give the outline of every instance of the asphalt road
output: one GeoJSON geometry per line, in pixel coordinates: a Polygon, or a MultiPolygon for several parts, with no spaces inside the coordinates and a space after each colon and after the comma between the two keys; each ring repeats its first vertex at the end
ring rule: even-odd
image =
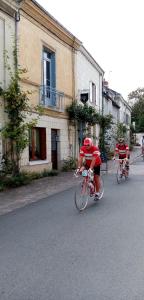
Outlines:
{"type": "Polygon", "coordinates": [[[84,213],[79,214],[75,208],[73,198],[74,190],[72,189],[47,198],[41,201],[15,211],[11,213],[0,217],[0,300],[117,300],[144,300],[144,163],[139,159],[131,168],[131,175],[127,182],[117,185],[115,175],[105,175],[104,179],[105,183],[105,196],[101,201],[95,204],[91,203],[84,213]]]}

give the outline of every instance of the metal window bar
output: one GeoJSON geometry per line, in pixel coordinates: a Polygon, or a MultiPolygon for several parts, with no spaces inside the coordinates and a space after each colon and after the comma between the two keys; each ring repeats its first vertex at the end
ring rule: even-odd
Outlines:
{"type": "Polygon", "coordinates": [[[40,88],[40,104],[45,107],[46,107],[59,111],[64,111],[64,93],[62,92],[60,92],[55,89],[48,86],[42,85],[40,88]]]}

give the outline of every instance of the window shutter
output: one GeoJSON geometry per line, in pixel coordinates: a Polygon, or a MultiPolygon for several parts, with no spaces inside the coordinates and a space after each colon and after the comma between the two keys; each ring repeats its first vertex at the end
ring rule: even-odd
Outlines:
{"type": "MultiPolygon", "coordinates": [[[[51,85],[54,90],[55,90],[56,86],[56,77],[55,62],[55,53],[52,53],[51,58],[51,85]]],[[[56,106],[56,95],[54,91],[52,94],[52,105],[55,106],[56,106]]]]}
{"type": "Polygon", "coordinates": [[[52,84],[51,82],[52,88],[54,88],[55,90],[56,86],[56,77],[55,62],[55,53],[52,53],[51,56],[51,69],[52,67],[51,72],[52,84]]]}
{"type": "Polygon", "coordinates": [[[40,131],[40,147],[41,159],[44,160],[46,159],[46,128],[41,128],[39,129],[40,131]]]}
{"type": "Polygon", "coordinates": [[[90,102],[92,102],[92,84],[91,80],[89,84],[90,94],[90,102]]]}

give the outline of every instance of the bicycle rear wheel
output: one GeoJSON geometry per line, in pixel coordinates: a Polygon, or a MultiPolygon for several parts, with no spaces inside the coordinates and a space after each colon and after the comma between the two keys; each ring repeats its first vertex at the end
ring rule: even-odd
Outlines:
{"type": "Polygon", "coordinates": [[[88,188],[86,183],[86,187],[85,184],[80,183],[77,187],[76,186],[74,201],[75,199],[75,205],[78,210],[79,211],[83,211],[86,207],[88,203],[89,197],[88,188]]]}

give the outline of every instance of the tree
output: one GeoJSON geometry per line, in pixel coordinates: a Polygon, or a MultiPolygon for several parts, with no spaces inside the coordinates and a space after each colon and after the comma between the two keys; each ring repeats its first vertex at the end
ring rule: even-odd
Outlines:
{"type": "Polygon", "coordinates": [[[113,120],[112,122],[113,116],[110,114],[107,115],[103,116],[105,115],[100,116],[99,120],[100,130],[99,142],[99,146],[101,150],[101,151],[105,152],[106,150],[105,136],[108,129],[110,129],[112,124],[113,124],[113,120]]]}
{"type": "Polygon", "coordinates": [[[132,122],[135,122],[135,126],[136,132],[140,132],[144,131],[144,88],[138,88],[138,89],[130,93],[128,97],[130,101],[134,99],[136,101],[134,105],[132,107],[132,115],[131,113],[132,118],[132,122]]]}
{"type": "Polygon", "coordinates": [[[126,127],[123,123],[119,122],[117,125],[116,133],[116,137],[117,141],[120,137],[125,137],[126,131],[127,133],[127,128],[126,127]]]}

